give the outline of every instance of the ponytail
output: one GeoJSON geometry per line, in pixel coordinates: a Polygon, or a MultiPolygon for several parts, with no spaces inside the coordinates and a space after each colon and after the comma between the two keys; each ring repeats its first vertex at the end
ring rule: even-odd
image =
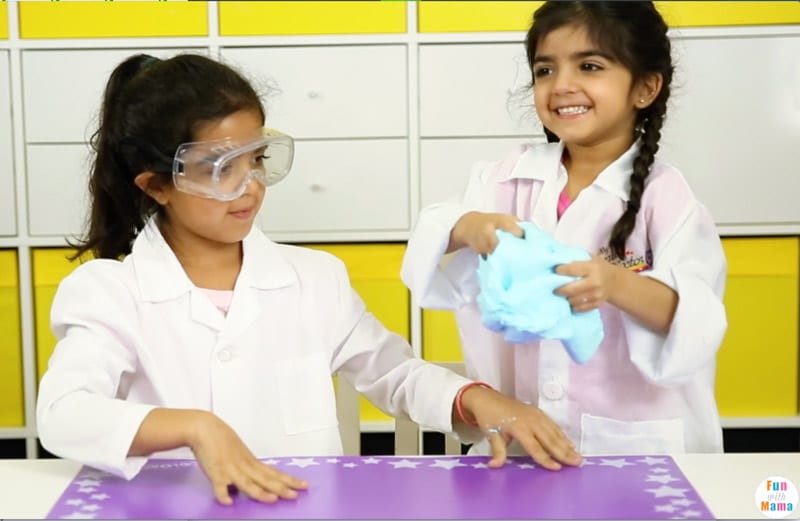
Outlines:
{"type": "Polygon", "coordinates": [[[135,77],[159,60],[149,55],[141,54],[127,59],[113,71],[106,86],[100,116],[100,125],[89,141],[94,154],[89,183],[91,206],[86,237],[75,245],[77,251],[72,258],[77,258],[89,251],[97,258],[117,259],[129,253],[134,238],[144,225],[143,215],[150,215],[158,205],[135,185],[133,180],[139,172],[132,172],[123,153],[123,130],[117,122],[121,119],[118,114],[126,88],[135,77]]]}

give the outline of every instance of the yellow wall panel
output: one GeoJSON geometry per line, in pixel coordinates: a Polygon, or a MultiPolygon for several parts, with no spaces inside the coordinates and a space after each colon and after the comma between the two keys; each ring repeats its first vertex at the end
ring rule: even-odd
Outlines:
{"type": "Polygon", "coordinates": [[[0,251],[0,427],[18,427],[24,425],[24,408],[21,345],[19,292],[19,288],[16,251],[0,251]]]}
{"type": "Polygon", "coordinates": [[[219,2],[220,35],[278,35],[301,34],[355,34],[378,33],[402,33],[406,31],[406,1],[385,2],[373,1],[272,1],[268,2],[234,1],[219,2]]]}
{"type": "MultiPolygon", "coordinates": [[[[348,245],[315,244],[308,247],[326,251],[341,259],[346,265],[353,286],[365,302],[368,310],[374,314],[388,329],[408,339],[410,338],[410,297],[407,289],[400,280],[399,276],[405,245],[395,244],[370,244],[348,245]]],[[[393,421],[388,417],[362,396],[361,409],[361,419],[367,421],[393,421]]]]}
{"type": "Polygon", "coordinates": [[[543,2],[536,1],[422,1],[418,3],[418,30],[423,33],[436,32],[527,31],[530,26],[533,13],[543,2]]]}
{"type": "Polygon", "coordinates": [[[427,360],[437,362],[458,362],[463,360],[463,356],[457,326],[453,312],[441,310],[424,310],[422,325],[422,347],[423,357],[427,360]]]}
{"type": "Polygon", "coordinates": [[[24,38],[137,37],[202,36],[208,35],[208,10],[206,2],[153,2],[149,1],[121,2],[76,1],[61,2],[24,1],[19,3],[19,14],[20,36],[24,38]]]}
{"type": "Polygon", "coordinates": [[[720,413],[724,416],[792,416],[798,414],[798,273],[798,238],[771,238],[767,239],[726,239],[724,245],[729,263],[729,273],[725,298],[729,328],[717,358],[718,362],[716,392],[720,413]]]}
{"type": "MultiPolygon", "coordinates": [[[[543,2],[523,1],[423,1],[418,4],[418,26],[420,32],[444,32],[527,31],[531,24],[533,13],[543,2]]],[[[767,2],[742,1],[736,2],[718,1],[679,1],[655,2],[670,27],[724,26],[776,24],[800,24],[800,2],[777,1],[767,2]]]]}
{"type": "Polygon", "coordinates": [[[70,261],[66,258],[74,253],[71,249],[37,249],[32,252],[34,295],[37,368],[39,380],[47,367],[48,360],[52,353],[56,342],[50,328],[50,309],[58,286],[61,280],[68,275],[77,267],[79,263],[70,261]]]}
{"type": "Polygon", "coordinates": [[[0,38],[4,39],[8,38],[9,34],[8,23],[8,13],[7,2],[3,1],[0,5],[0,38]]]}
{"type": "Polygon", "coordinates": [[[669,1],[655,2],[658,8],[670,27],[729,26],[753,25],[800,24],[800,2],[782,1],[718,1],[669,1]]]}

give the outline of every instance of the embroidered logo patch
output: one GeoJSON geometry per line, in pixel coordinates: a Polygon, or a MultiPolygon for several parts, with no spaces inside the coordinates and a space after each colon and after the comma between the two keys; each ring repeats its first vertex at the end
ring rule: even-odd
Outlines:
{"type": "Polygon", "coordinates": [[[625,250],[625,259],[619,259],[608,246],[604,246],[599,250],[598,255],[602,256],[607,261],[612,264],[618,265],[635,272],[640,272],[652,269],[652,261],[653,259],[652,252],[649,248],[643,255],[637,253],[632,250],[625,250]]]}

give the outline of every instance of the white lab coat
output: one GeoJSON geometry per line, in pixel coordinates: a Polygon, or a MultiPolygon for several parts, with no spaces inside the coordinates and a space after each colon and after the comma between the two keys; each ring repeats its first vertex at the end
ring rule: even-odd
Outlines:
{"type": "Polygon", "coordinates": [[[451,231],[458,219],[468,211],[515,213],[522,220],[530,220],[563,243],[583,248],[593,254],[606,255],[610,230],[623,211],[628,198],[629,179],[637,144],[601,172],[595,182],[581,192],[559,221],[556,214],[557,200],[567,181],[567,173],[561,162],[562,144],[538,144],[516,151],[503,162],[477,164],[461,201],[432,205],[421,212],[407,249],[402,268],[402,278],[422,307],[455,310],[468,376],[486,381],[516,399],[536,404],[560,425],[583,454],[706,452],[722,452],[722,434],[714,395],[715,357],[727,327],[723,296],[727,264],[716,229],[708,211],[696,200],[678,170],[657,161],[648,178],[634,232],[628,240],[627,265],[673,288],[680,297],[670,332],[665,336],[650,331],[630,316],[608,303],[600,308],[606,335],[596,355],[584,366],[572,362],[559,340],[546,340],[523,345],[505,343],[502,336],[483,327],[476,301],[479,290],[476,274],[478,258],[469,248],[445,255],[451,231]]]}
{"type": "MultiPolygon", "coordinates": [[[[343,262],[328,253],[274,243],[254,228],[243,242],[244,260],[227,317],[190,281],[152,219],[123,261],[93,260],[82,265],[60,283],[51,312],[51,324],[58,341],[39,389],[37,412],[39,435],[45,448],[56,454],[129,478],[142,468],[147,458],[126,456],[143,418],[155,407],[202,409],[212,411],[230,425],[257,457],[296,455],[338,455],[342,453],[331,374],[337,373],[390,415],[408,414],[414,421],[441,431],[451,431],[451,406],[458,389],[469,380],[414,357],[407,341],[383,328],[352,288],[343,262]]],[[[152,455],[156,457],[193,457],[186,448],[152,455]]]]}

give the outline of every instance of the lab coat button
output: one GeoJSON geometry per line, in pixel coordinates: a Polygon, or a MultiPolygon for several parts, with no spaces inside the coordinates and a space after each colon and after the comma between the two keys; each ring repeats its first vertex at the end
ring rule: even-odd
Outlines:
{"type": "Polygon", "coordinates": [[[550,400],[558,400],[562,398],[564,394],[564,390],[562,386],[555,382],[548,382],[542,385],[542,393],[544,397],[550,400]]]}
{"type": "Polygon", "coordinates": [[[226,362],[230,360],[231,360],[232,356],[231,352],[225,349],[222,349],[217,355],[217,359],[222,362],[226,362]]]}

